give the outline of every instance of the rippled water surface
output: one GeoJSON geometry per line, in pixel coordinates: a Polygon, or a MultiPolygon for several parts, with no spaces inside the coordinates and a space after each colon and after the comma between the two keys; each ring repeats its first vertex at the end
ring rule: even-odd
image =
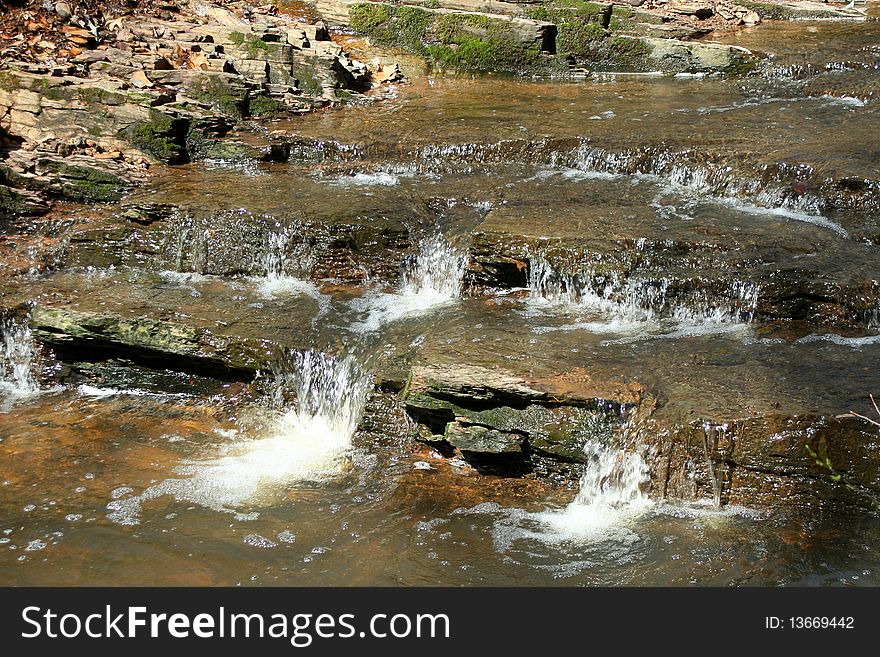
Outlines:
{"type": "Polygon", "coordinates": [[[760,74],[746,79],[603,75],[575,83],[433,77],[400,88],[396,99],[368,107],[342,109],[271,126],[295,132],[306,147],[287,164],[214,162],[175,169],[132,197],[184,208],[160,244],[119,243],[120,261],[105,262],[67,236],[71,262],[17,283],[12,297],[90,311],[182,321],[223,334],[273,340],[290,348],[291,357],[250,385],[176,373],[122,368],[80,385],[38,387],[32,376],[33,345],[26,325],[4,322],[0,353],[0,577],[3,584],[312,585],[877,585],[880,524],[871,511],[715,506],[710,498],[678,503],[659,501],[646,490],[644,454],[584,444],[589,464],[569,479],[491,476],[409,439],[411,427],[375,385],[374,372],[398,362],[509,367],[535,378],[582,368],[663,391],[672,408],[701,417],[769,412],[836,414],[864,406],[880,357],[877,311],[857,305],[879,275],[880,212],[849,202],[846,194],[880,177],[879,23],[770,24],[722,38],[769,54],[760,74]],[[775,279],[810,270],[826,291],[856,289],[844,329],[781,320],[767,309],[775,279]],[[468,251],[479,237],[542,245],[518,288],[492,293],[472,292],[464,277],[468,251]],[[340,224],[357,224],[363,250],[412,235],[411,256],[402,263],[335,263],[346,279],[322,276],[340,224]],[[632,261],[628,277],[603,275],[602,264],[620,257],[621,243],[632,261]],[[592,249],[589,262],[568,263],[556,252],[575,243],[592,249]],[[267,231],[261,253],[250,252],[243,237],[254,221],[267,231]],[[313,244],[301,239],[306,223],[325,230],[313,244]],[[830,195],[824,181],[850,180],[830,195]],[[705,291],[681,283],[702,276],[705,291]]]}

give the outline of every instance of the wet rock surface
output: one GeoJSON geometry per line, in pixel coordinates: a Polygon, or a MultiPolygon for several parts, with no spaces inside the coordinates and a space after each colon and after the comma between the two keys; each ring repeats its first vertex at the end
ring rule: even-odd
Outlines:
{"type": "MultiPolygon", "coordinates": [[[[434,76],[412,84],[386,104],[273,120],[271,132],[243,130],[253,100],[298,85],[271,81],[313,43],[328,43],[321,28],[257,29],[233,23],[172,35],[177,44],[219,44],[269,81],[232,71],[174,68],[173,48],[136,78],[140,94],[224,82],[220,102],[137,104],[130,89],[52,75],[39,95],[40,74],[14,69],[16,102],[40,115],[91,121],[85,99],[126,95],[103,137],[60,136],[28,149],[37,135],[7,133],[1,196],[12,210],[0,222],[0,451],[9,458],[12,495],[3,513],[50,528],[57,521],[48,502],[30,511],[30,472],[47,473],[41,495],[102,521],[112,541],[127,540],[134,526],[161,547],[147,559],[165,558],[165,529],[189,541],[216,540],[203,571],[168,573],[168,581],[224,583],[251,570],[259,546],[271,581],[323,582],[327,562],[361,582],[604,583],[785,583],[852,578],[865,547],[850,525],[871,539],[880,486],[877,428],[849,411],[870,417],[880,347],[876,152],[866,145],[877,129],[872,22],[778,26],[791,45],[746,78],[595,76],[575,84],[434,76]],[[394,566],[375,573],[376,549],[394,566]]],[[[684,19],[654,23],[632,35],[649,44],[662,26],[696,30],[706,5],[682,2],[668,12],[684,19]]],[[[62,541],[56,557],[74,572],[110,577],[62,541]]],[[[620,28],[620,6],[602,5],[595,24],[620,28]]],[[[770,50],[757,30],[729,40],[755,51],[770,50]]],[[[465,1],[428,7],[439,16],[476,9],[465,1]]],[[[19,581],[40,581],[41,573],[25,562],[19,581]]],[[[660,17],[659,3],[646,2],[644,12],[660,17]]],[[[63,530],[88,537],[86,524],[63,530]]]]}
{"type": "Polygon", "coordinates": [[[309,25],[275,12],[243,12],[209,4],[189,3],[171,13],[145,8],[146,16],[118,10],[116,17],[104,16],[94,35],[80,27],[58,25],[59,17],[38,17],[40,22],[31,21],[34,30],[55,30],[68,35],[84,32],[83,44],[66,49],[54,50],[6,60],[0,73],[0,137],[4,145],[0,176],[4,191],[0,211],[7,215],[23,212],[41,213],[54,198],[76,201],[114,201],[145,180],[157,163],[175,164],[212,157],[226,158],[233,149],[220,141],[236,123],[305,113],[334,104],[355,101],[375,85],[401,80],[401,75],[379,67],[375,70],[348,57],[341,46],[335,44],[321,21],[309,25]],[[371,80],[372,72],[381,72],[381,81],[371,80]]]}

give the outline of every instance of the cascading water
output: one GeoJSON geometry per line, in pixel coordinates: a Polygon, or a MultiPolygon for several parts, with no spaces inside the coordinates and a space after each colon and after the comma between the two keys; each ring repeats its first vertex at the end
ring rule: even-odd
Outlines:
{"type": "Polygon", "coordinates": [[[26,320],[22,320],[7,316],[0,321],[0,333],[2,337],[0,344],[0,394],[9,398],[25,397],[38,392],[39,388],[33,375],[34,349],[34,344],[30,328],[26,320]]]}
{"type": "Polygon", "coordinates": [[[702,328],[716,330],[745,325],[751,322],[758,300],[760,287],[748,281],[733,281],[726,292],[728,302],[720,304],[714,301],[716,297],[699,290],[674,303],[670,298],[671,281],[665,277],[655,280],[643,280],[623,277],[617,274],[599,275],[589,272],[572,274],[559,272],[541,256],[531,256],[529,271],[530,302],[539,306],[548,305],[579,309],[602,316],[606,320],[599,322],[579,322],[561,327],[568,329],[583,329],[598,333],[609,332],[637,332],[666,319],[673,322],[676,335],[683,331],[687,332],[702,328]]]}
{"type": "Polygon", "coordinates": [[[372,332],[379,330],[383,325],[403,318],[419,316],[436,307],[459,297],[461,293],[463,276],[467,265],[467,253],[448,241],[446,237],[439,233],[422,241],[417,256],[404,262],[399,291],[395,294],[373,294],[360,298],[353,304],[356,310],[366,311],[366,318],[358,326],[361,330],[372,332]]]}
{"type": "Polygon", "coordinates": [[[295,230],[293,226],[282,227],[277,222],[273,229],[269,231],[266,252],[264,259],[265,276],[260,282],[260,290],[266,297],[275,297],[280,295],[305,293],[314,296],[318,294],[314,285],[295,274],[306,274],[311,270],[312,260],[304,243],[292,244],[291,237],[295,230]]]}
{"type": "Polygon", "coordinates": [[[276,413],[261,431],[263,437],[234,444],[220,458],[187,461],[175,470],[182,478],[169,479],[147,489],[137,496],[112,501],[108,506],[108,518],[122,524],[138,524],[143,502],[171,494],[176,500],[194,503],[214,510],[231,512],[244,505],[257,505],[263,500],[273,499],[279,490],[296,483],[325,481],[343,472],[371,384],[371,377],[352,355],[335,356],[311,350],[292,353],[291,360],[276,368],[272,403],[276,413]],[[291,408],[286,408],[285,394],[292,388],[298,392],[291,408]]]}
{"type": "Polygon", "coordinates": [[[467,262],[467,255],[450,244],[442,235],[438,234],[428,238],[421,243],[419,253],[412,265],[404,267],[402,290],[402,295],[425,295],[445,299],[452,299],[460,296],[463,276],[467,262]]]}
{"type": "Polygon", "coordinates": [[[624,279],[617,275],[596,276],[590,273],[584,275],[559,273],[541,257],[533,257],[530,261],[529,276],[530,298],[535,301],[566,305],[577,305],[587,310],[609,316],[619,324],[628,325],[653,319],[665,307],[669,281],[664,279],[655,282],[624,279]]]}
{"type": "Polygon", "coordinates": [[[538,514],[537,519],[550,529],[545,540],[600,540],[608,530],[615,528],[638,516],[651,503],[644,490],[649,478],[648,465],[639,453],[606,446],[592,439],[583,446],[587,462],[576,498],[563,510],[538,514]]]}

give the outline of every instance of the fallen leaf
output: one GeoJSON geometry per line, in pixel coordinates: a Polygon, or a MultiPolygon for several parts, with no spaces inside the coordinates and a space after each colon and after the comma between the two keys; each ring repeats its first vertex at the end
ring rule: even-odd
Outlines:
{"type": "Polygon", "coordinates": [[[209,66],[208,62],[208,58],[203,52],[191,53],[191,54],[187,63],[188,68],[200,70],[208,70],[209,66]]]}
{"type": "Polygon", "coordinates": [[[92,36],[92,34],[90,31],[77,27],[69,25],[65,25],[61,27],[61,31],[66,34],[81,37],[88,38],[92,36]]]}
{"type": "Polygon", "coordinates": [[[131,85],[137,88],[149,88],[153,86],[153,84],[146,75],[143,70],[134,72],[129,79],[131,85]]]}

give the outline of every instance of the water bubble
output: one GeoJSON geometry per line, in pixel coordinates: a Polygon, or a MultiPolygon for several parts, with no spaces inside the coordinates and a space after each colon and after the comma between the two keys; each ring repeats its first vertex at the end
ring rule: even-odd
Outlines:
{"type": "Polygon", "coordinates": [[[277,544],[270,540],[258,534],[249,534],[242,539],[246,544],[256,548],[267,549],[273,548],[277,546],[277,544]]]}
{"type": "Polygon", "coordinates": [[[65,516],[65,519],[71,522],[76,522],[82,519],[82,514],[74,513],[65,516]]]}
{"type": "Polygon", "coordinates": [[[48,546],[43,540],[36,539],[27,543],[25,550],[28,551],[38,551],[43,549],[48,546]]]}
{"type": "Polygon", "coordinates": [[[277,539],[281,542],[290,544],[296,542],[296,536],[289,530],[284,530],[277,534],[277,539]]]}

